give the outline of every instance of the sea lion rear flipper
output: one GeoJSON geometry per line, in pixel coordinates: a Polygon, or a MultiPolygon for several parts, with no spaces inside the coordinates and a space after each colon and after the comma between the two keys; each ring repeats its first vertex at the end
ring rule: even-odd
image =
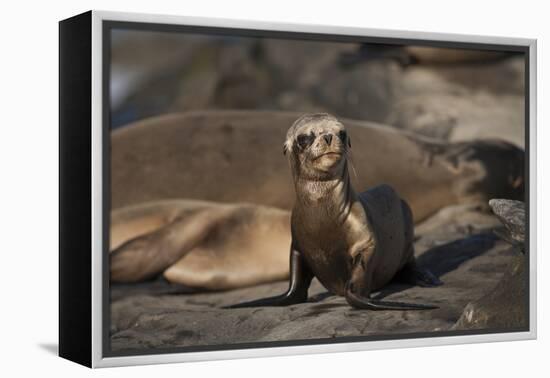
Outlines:
{"type": "Polygon", "coordinates": [[[426,287],[433,287],[443,285],[443,282],[429,270],[425,268],[417,268],[415,272],[415,284],[419,286],[426,287]]]}
{"type": "MultiPolygon", "coordinates": [[[[373,310],[425,310],[436,309],[439,307],[433,305],[413,304],[399,302],[383,301],[370,298],[371,286],[370,281],[364,279],[368,276],[366,271],[369,267],[368,261],[372,255],[371,253],[364,253],[359,255],[354,261],[354,266],[352,275],[345,288],[344,294],[347,301],[352,307],[360,309],[373,310]]],[[[411,260],[406,266],[413,265],[416,267],[415,261],[411,260]]]]}
{"type": "Polygon", "coordinates": [[[352,307],[360,309],[364,309],[376,311],[383,310],[424,310],[437,309],[438,307],[433,305],[413,304],[400,302],[382,301],[364,297],[358,296],[347,289],[345,297],[347,301],[352,307]]]}
{"type": "Polygon", "coordinates": [[[290,257],[290,278],[289,287],[286,293],[277,296],[265,298],[223,307],[228,309],[232,308],[255,307],[280,306],[286,306],[299,303],[304,303],[307,299],[309,287],[313,278],[313,274],[310,270],[300,253],[295,248],[291,248],[290,257]]]}
{"type": "Polygon", "coordinates": [[[434,287],[438,286],[443,285],[443,282],[427,268],[419,267],[413,257],[401,270],[396,276],[396,280],[410,284],[419,286],[424,287],[434,287]]]}

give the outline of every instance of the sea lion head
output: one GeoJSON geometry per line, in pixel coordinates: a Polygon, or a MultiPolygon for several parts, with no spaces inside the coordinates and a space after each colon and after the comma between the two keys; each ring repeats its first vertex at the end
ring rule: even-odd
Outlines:
{"type": "Polygon", "coordinates": [[[305,114],[297,119],[287,132],[286,139],[283,149],[290,162],[294,176],[310,180],[328,180],[343,176],[346,166],[347,153],[351,145],[350,140],[343,124],[334,117],[325,113],[305,114]]]}

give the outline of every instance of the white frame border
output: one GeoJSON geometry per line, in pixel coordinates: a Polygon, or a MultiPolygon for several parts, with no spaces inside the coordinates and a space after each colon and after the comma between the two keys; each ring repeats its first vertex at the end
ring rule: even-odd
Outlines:
{"type": "Polygon", "coordinates": [[[537,317],[536,294],[537,215],[536,144],[536,77],[537,71],[536,40],[532,39],[469,35],[374,29],[306,24],[293,24],[209,18],[97,11],[92,11],[92,217],[92,367],[107,367],[246,358],[334,352],[340,352],[412,347],[536,339],[536,321],[537,317]],[[102,357],[102,304],[102,248],[103,239],[102,210],[103,206],[102,189],[102,52],[102,20],[232,28],[293,32],[345,35],[455,42],[512,45],[528,47],[530,60],[529,75],[529,162],[530,194],[529,244],[530,258],[529,263],[530,323],[530,331],[524,332],[477,335],[464,335],[396,340],[356,342],[351,343],[274,347],[197,352],[142,355],[138,356],[102,357]]]}

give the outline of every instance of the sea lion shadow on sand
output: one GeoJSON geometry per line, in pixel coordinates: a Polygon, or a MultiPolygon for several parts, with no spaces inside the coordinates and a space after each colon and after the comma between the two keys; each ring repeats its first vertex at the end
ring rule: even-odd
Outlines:
{"type": "Polygon", "coordinates": [[[110,302],[115,301],[124,297],[142,295],[170,295],[195,294],[203,291],[203,290],[168,281],[161,274],[148,280],[145,280],[141,282],[131,283],[119,283],[111,282],[110,289],[110,302]]]}
{"type": "MultiPolygon", "coordinates": [[[[457,269],[460,265],[489,251],[494,245],[498,238],[497,236],[491,233],[480,233],[433,247],[428,250],[417,257],[417,263],[419,267],[427,269],[431,272],[438,278],[457,269]]],[[[372,298],[379,299],[404,291],[414,286],[407,283],[401,278],[398,275],[391,283],[377,292],[372,298]]]]}
{"type": "MultiPolygon", "coordinates": [[[[493,247],[498,238],[495,234],[487,232],[473,235],[431,248],[417,257],[417,263],[419,267],[427,269],[433,273],[438,279],[446,274],[455,270],[462,264],[487,252],[493,247]]],[[[372,299],[380,300],[394,294],[402,292],[415,286],[398,276],[387,285],[381,289],[373,293],[372,299]]],[[[319,305],[314,307],[310,316],[317,315],[331,310],[336,307],[346,306],[342,303],[322,303],[325,299],[336,296],[327,291],[312,296],[308,299],[308,303],[319,303],[319,305]]]]}

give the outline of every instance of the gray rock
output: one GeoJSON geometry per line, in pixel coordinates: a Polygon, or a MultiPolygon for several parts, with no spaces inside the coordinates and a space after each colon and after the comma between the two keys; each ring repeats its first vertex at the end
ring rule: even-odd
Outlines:
{"type": "Polygon", "coordinates": [[[504,225],[507,231],[505,239],[509,241],[513,244],[519,246],[522,251],[524,250],[526,220],[525,213],[525,206],[523,202],[515,200],[499,199],[491,199],[489,204],[495,214],[504,225]]]}
{"type": "Polygon", "coordinates": [[[504,59],[480,61],[476,63],[462,64],[453,63],[436,66],[428,66],[427,68],[442,78],[442,79],[451,84],[456,84],[473,92],[487,92],[496,95],[518,95],[522,98],[525,92],[525,60],[522,54],[508,56],[504,59]]]}
{"type": "Polygon", "coordinates": [[[113,45],[111,94],[113,127],[118,127],[136,120],[169,112],[214,109],[244,109],[310,112],[318,111],[332,113],[341,117],[378,122],[417,132],[426,136],[452,141],[461,141],[484,137],[500,137],[518,145],[524,146],[524,122],[525,60],[522,55],[468,50],[438,49],[414,46],[404,47],[380,45],[237,37],[231,38],[193,34],[153,33],[117,31],[113,45]]]}
{"type": "MultiPolygon", "coordinates": [[[[512,260],[507,268],[503,277],[493,290],[481,298],[468,304],[460,318],[452,329],[508,329],[513,328],[523,330],[528,326],[528,283],[525,265],[526,261],[524,255],[517,255],[512,260]]],[[[510,200],[492,199],[489,204],[495,214],[505,226],[507,231],[503,238],[521,251],[525,250],[524,240],[525,236],[525,207],[523,202],[510,200]]]]}
{"type": "Polygon", "coordinates": [[[453,141],[471,140],[477,138],[501,138],[520,146],[524,146],[524,57],[518,56],[507,59],[475,64],[416,65],[405,68],[399,74],[399,86],[394,89],[395,96],[391,100],[391,105],[383,123],[420,133],[427,136],[453,141]]]}
{"type": "Polygon", "coordinates": [[[528,289],[525,271],[525,258],[522,256],[515,256],[507,268],[504,276],[493,290],[478,300],[468,304],[460,318],[451,329],[471,329],[510,330],[525,330],[528,324],[528,289]]]}
{"type": "MultiPolygon", "coordinates": [[[[426,136],[452,141],[465,141],[480,138],[500,138],[520,146],[524,146],[524,96],[510,95],[497,95],[486,92],[478,92],[454,93],[450,91],[441,93],[418,93],[396,100],[394,105],[384,121],[388,124],[400,128],[416,132],[426,136]]],[[[430,87],[430,83],[426,81],[425,86],[430,87]]]]}
{"type": "Polygon", "coordinates": [[[417,62],[431,64],[452,64],[468,62],[484,62],[498,59],[506,55],[506,53],[494,51],[471,50],[422,46],[415,46],[413,45],[405,47],[406,52],[410,54],[417,62]]]}
{"type": "Polygon", "coordinates": [[[323,78],[331,78],[317,81],[311,86],[310,93],[316,101],[331,112],[341,116],[378,122],[383,122],[401,92],[401,84],[402,68],[397,61],[386,59],[377,59],[364,62],[346,70],[342,70],[337,66],[329,66],[319,75],[323,78]]]}

